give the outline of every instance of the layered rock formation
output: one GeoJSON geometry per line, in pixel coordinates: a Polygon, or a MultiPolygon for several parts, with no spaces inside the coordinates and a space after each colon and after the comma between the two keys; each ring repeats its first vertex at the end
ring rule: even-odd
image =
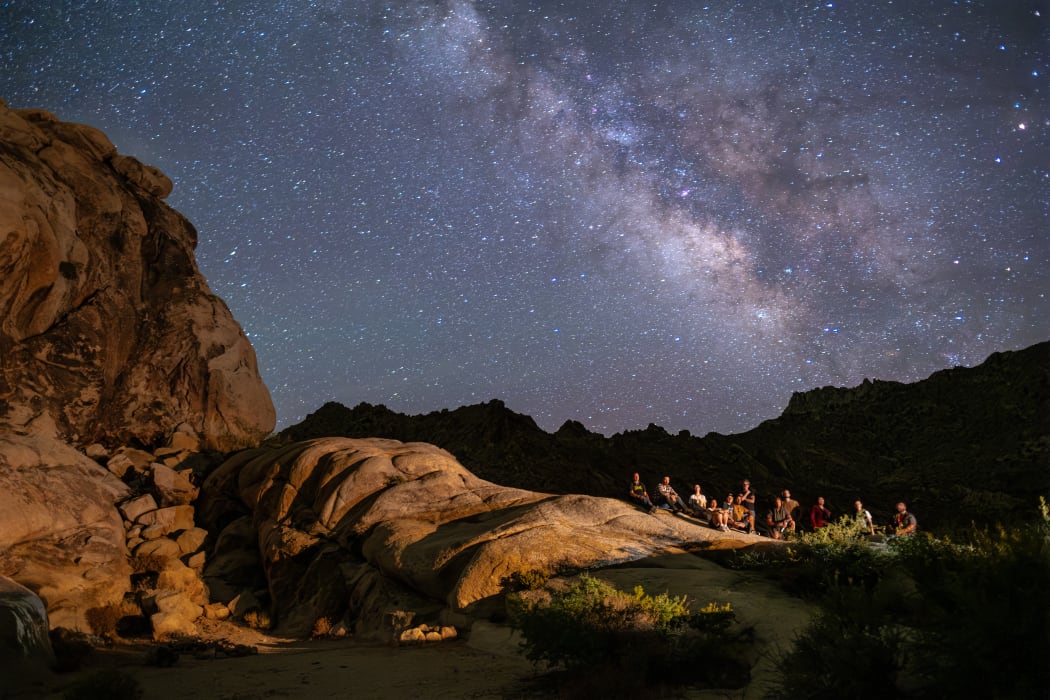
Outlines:
{"type": "Polygon", "coordinates": [[[101,132],[88,126],[64,123],[45,111],[9,109],[0,100],[0,572],[35,591],[46,602],[52,624],[85,629],[85,611],[118,601],[130,585],[124,521],[115,505],[132,494],[127,483],[86,454],[107,455],[120,444],[159,449],[177,434],[187,435],[200,449],[225,451],[257,443],[274,426],[274,411],[248,340],[224,304],[210,290],[194,264],[195,230],[186,220],[163,202],[173,185],[161,172],[119,152],[101,132]]]}
{"type": "Polygon", "coordinates": [[[80,446],[91,443],[159,445],[180,423],[191,427],[207,449],[230,450],[255,443],[273,429],[275,416],[269,394],[259,378],[254,351],[224,303],[212,293],[194,264],[195,231],[188,221],[161,201],[171,192],[171,182],[160,172],[118,152],[102,133],[88,126],[64,123],[44,111],[12,110],[0,106],[0,427],[46,433],[80,446]]]}
{"type": "Polygon", "coordinates": [[[716,540],[735,547],[759,541],[758,537],[718,532],[683,516],[645,513],[620,500],[571,495],[557,496],[501,486],[476,477],[443,450],[427,444],[378,439],[325,438],[274,448],[244,451],[224,464],[203,484],[199,518],[238,547],[218,547],[204,574],[215,598],[256,593],[252,566],[243,564],[245,534],[256,535],[275,624],[281,632],[294,635],[309,633],[319,619],[347,623],[361,637],[411,639],[437,628],[469,624],[471,618],[488,615],[505,578],[533,570],[551,572],[591,569],[672,551],[715,546],[716,540]],[[238,582],[237,570],[249,578],[238,582]]]}

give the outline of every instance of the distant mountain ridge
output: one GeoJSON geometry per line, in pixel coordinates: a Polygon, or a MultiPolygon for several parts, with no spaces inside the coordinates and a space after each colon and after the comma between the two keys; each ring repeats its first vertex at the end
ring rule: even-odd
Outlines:
{"type": "Polygon", "coordinates": [[[853,388],[826,387],[794,394],[782,415],[742,434],[694,436],[685,431],[673,435],[656,425],[605,437],[569,420],[553,433],[542,431],[530,417],[508,410],[501,400],[414,416],[397,413],[383,406],[363,403],[351,409],[331,402],[276,436],[281,443],[323,436],[378,437],[433,443],[453,453],[469,469],[482,478],[508,486],[555,493],[622,497],[631,473],[638,470],[651,492],[664,474],[684,496],[699,482],[707,495],[721,499],[748,477],[763,498],[788,487],[806,510],[818,494],[826,497],[835,514],[843,513],[860,497],[880,522],[887,522],[897,500],[905,500],[923,523],[935,529],[1035,516],[1039,495],[1050,496],[1050,340],[1022,350],[995,353],[978,367],[945,369],[915,383],[867,380],[853,388]]]}

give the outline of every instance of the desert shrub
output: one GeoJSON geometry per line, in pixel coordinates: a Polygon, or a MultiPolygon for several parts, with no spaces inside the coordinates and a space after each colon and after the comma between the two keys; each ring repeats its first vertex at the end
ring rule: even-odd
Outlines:
{"type": "Polygon", "coordinates": [[[777,680],[767,693],[767,697],[776,700],[795,700],[799,698],[879,698],[894,697],[898,691],[898,677],[904,664],[904,632],[885,611],[887,607],[882,597],[863,587],[838,586],[828,591],[821,610],[810,625],[800,633],[790,651],[778,660],[777,680]]]}
{"type": "Polygon", "coordinates": [[[530,590],[534,590],[542,588],[549,582],[550,575],[547,571],[538,569],[531,569],[526,571],[516,571],[501,580],[501,586],[504,590],[515,592],[530,590]]]}
{"type": "Polygon", "coordinates": [[[119,605],[110,604],[105,606],[96,607],[86,610],[85,615],[85,619],[88,625],[94,634],[101,637],[110,638],[116,636],[116,630],[118,622],[123,615],[119,605]]]}
{"type": "Polygon", "coordinates": [[[142,617],[142,610],[130,600],[124,600],[119,603],[91,608],[85,612],[85,620],[94,634],[107,639],[111,639],[117,636],[121,636],[121,630],[126,628],[125,620],[129,617],[142,617]]]}
{"type": "Polygon", "coordinates": [[[958,543],[925,535],[893,540],[888,554],[878,559],[884,570],[873,586],[854,586],[840,580],[828,587],[821,612],[777,664],[784,682],[769,691],[771,699],[820,696],[929,698],[952,697],[1024,698],[1044,697],[1050,681],[1050,573],[1050,517],[1044,512],[1042,523],[971,531],[965,542],[958,543]],[[907,588],[892,585],[907,579],[907,588]]]}
{"type": "Polygon", "coordinates": [[[130,676],[115,669],[103,669],[95,672],[78,681],[63,693],[64,700],[140,700],[143,696],[143,691],[137,680],[130,676]]]}
{"type": "Polygon", "coordinates": [[[147,554],[143,555],[137,555],[129,559],[133,574],[159,573],[163,570],[168,559],[154,554],[147,554]]]}
{"type": "Polygon", "coordinates": [[[1050,557],[1050,525],[975,531],[969,543],[961,546],[924,537],[902,542],[898,555],[915,582],[919,599],[918,623],[911,651],[915,661],[914,682],[925,696],[1039,697],[1050,689],[1050,557]]]}
{"type": "Polygon", "coordinates": [[[572,683],[598,692],[608,678],[618,677],[616,686],[626,692],[661,684],[707,683],[732,681],[739,685],[746,681],[749,667],[741,658],[749,642],[748,634],[731,629],[735,619],[729,606],[710,605],[691,615],[687,599],[663,594],[652,596],[637,586],[632,593],[621,591],[605,581],[585,575],[566,585],[508,595],[509,616],[512,622],[522,632],[524,653],[531,661],[572,671],[572,683]],[[621,670],[610,675],[613,668],[621,670]]]}
{"type": "Polygon", "coordinates": [[[862,586],[872,587],[885,569],[885,551],[873,547],[854,518],[846,516],[815,531],[801,533],[794,538],[788,549],[790,560],[796,570],[795,582],[802,593],[820,594],[838,586],[862,586]]]}

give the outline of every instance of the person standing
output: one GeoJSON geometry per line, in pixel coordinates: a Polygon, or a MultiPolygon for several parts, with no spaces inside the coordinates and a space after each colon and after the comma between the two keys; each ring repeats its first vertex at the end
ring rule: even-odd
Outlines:
{"type": "Polygon", "coordinates": [[[799,513],[800,503],[796,500],[792,498],[791,493],[789,489],[783,489],[781,497],[785,508],[789,514],[793,521],[797,521],[799,518],[799,513]]]}
{"type": "Polygon", "coordinates": [[[747,507],[750,512],[751,520],[752,523],[756,522],[756,508],[757,498],[756,493],[752,490],[750,481],[747,479],[742,480],[742,496],[743,502],[747,507]]]}

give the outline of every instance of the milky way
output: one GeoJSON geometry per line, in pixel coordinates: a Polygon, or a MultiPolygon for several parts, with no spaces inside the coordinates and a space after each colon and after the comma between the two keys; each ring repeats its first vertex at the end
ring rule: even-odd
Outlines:
{"type": "Polygon", "coordinates": [[[48,2],[10,0],[0,3],[0,96],[14,108],[38,108],[103,129],[121,151],[162,169],[176,184],[169,201],[199,229],[198,263],[252,340],[283,426],[297,421],[326,401],[380,403],[413,414],[499,398],[551,431],[570,418],[605,434],[655,423],[671,430],[737,432],[780,414],[792,393],[823,385],[852,386],[867,378],[914,381],[944,367],[978,364],[990,354],[1050,339],[1050,4],[1044,0],[805,2],[206,2],[48,2]]]}

